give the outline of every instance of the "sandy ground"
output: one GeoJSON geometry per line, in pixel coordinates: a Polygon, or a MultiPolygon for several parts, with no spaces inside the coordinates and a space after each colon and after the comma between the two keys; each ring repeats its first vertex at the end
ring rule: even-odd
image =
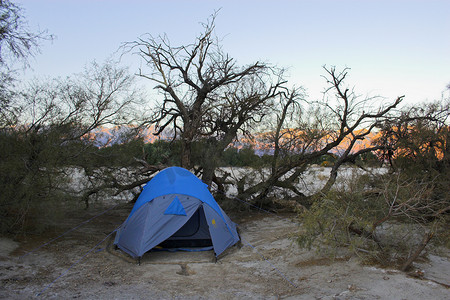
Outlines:
{"type": "MultiPolygon", "coordinates": [[[[95,246],[126,218],[131,208],[127,206],[112,210],[40,249],[25,256],[28,251],[57,236],[57,231],[44,236],[23,238],[15,241],[0,237],[0,299],[27,299],[31,298],[60,299],[76,298],[83,299],[450,299],[450,255],[439,256],[429,255],[427,261],[415,265],[423,275],[422,280],[398,271],[362,265],[356,256],[344,256],[333,260],[317,256],[315,252],[299,248],[291,238],[299,226],[291,214],[278,217],[273,215],[252,213],[231,217],[239,226],[243,240],[242,247],[234,247],[216,262],[212,252],[154,252],[145,254],[140,265],[121,253],[108,248],[106,242],[95,246]]],[[[97,210],[70,213],[63,226],[62,232],[96,215],[97,210]]]]}

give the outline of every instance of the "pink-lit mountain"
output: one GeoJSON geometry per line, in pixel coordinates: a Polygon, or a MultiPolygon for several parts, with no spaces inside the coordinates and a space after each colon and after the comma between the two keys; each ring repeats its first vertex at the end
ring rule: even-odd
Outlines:
{"type": "MultiPolygon", "coordinates": [[[[142,137],[145,143],[152,143],[157,140],[171,140],[173,136],[173,132],[165,131],[158,136],[154,135],[154,126],[150,126],[143,128],[139,128],[128,126],[115,126],[113,127],[104,127],[96,129],[89,138],[95,140],[94,143],[97,147],[107,147],[116,144],[120,144],[127,141],[131,137],[142,137]]],[[[270,142],[271,133],[262,133],[260,134],[256,134],[254,139],[250,140],[250,139],[243,138],[229,146],[239,149],[247,147],[252,147],[257,155],[272,154],[274,146],[272,142],[270,142]]],[[[376,138],[377,134],[371,132],[365,139],[357,141],[352,151],[356,151],[370,146],[372,140],[376,138]]],[[[289,144],[289,140],[294,139],[300,139],[301,132],[297,130],[290,130],[288,134],[284,135],[284,140],[281,140],[281,144],[289,144]]],[[[340,145],[335,148],[333,152],[338,153],[346,149],[350,142],[349,140],[344,139],[340,145]]],[[[329,137],[330,136],[324,138],[321,142],[317,143],[317,147],[322,147],[329,137]]],[[[294,148],[289,150],[296,152],[302,150],[294,148]]]]}

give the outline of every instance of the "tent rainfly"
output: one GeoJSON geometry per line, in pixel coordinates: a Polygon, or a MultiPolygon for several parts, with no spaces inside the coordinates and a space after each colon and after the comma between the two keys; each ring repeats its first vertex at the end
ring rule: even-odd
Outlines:
{"type": "Polygon", "coordinates": [[[117,247],[135,258],[140,258],[148,251],[158,246],[179,249],[193,247],[204,250],[214,249],[216,257],[229,247],[237,243],[240,239],[235,225],[220,207],[203,182],[188,170],[178,167],[170,167],[161,171],[151,180],[145,186],[126,221],[121,225],[117,231],[114,243],[117,247]]]}

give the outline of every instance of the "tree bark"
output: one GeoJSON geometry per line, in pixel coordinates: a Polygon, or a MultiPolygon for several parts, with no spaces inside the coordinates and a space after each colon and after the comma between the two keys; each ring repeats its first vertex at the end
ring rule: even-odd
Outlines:
{"type": "Polygon", "coordinates": [[[182,150],[181,157],[181,167],[185,168],[186,169],[190,169],[191,167],[191,145],[190,141],[182,140],[182,147],[181,152],[182,150]]]}
{"type": "Polygon", "coordinates": [[[433,236],[434,235],[433,232],[429,232],[425,234],[422,240],[422,241],[416,250],[406,261],[403,265],[401,269],[403,271],[405,271],[409,269],[411,265],[414,261],[421,253],[427,245],[433,236]]]}

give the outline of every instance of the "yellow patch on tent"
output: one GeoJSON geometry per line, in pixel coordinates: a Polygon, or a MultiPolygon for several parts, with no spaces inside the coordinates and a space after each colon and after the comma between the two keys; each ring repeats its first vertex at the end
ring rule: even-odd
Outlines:
{"type": "Polygon", "coordinates": [[[211,222],[214,227],[216,227],[216,223],[215,219],[211,219],[213,220],[211,222]]]}

